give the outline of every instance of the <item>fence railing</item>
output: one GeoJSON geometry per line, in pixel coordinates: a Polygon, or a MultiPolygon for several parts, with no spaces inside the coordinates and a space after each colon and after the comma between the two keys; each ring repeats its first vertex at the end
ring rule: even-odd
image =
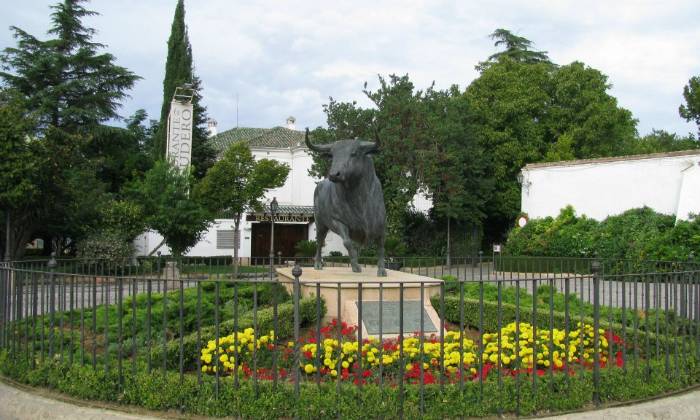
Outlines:
{"type": "Polygon", "coordinates": [[[649,262],[642,271],[624,261],[572,259],[536,263],[523,258],[478,256],[459,258],[390,258],[400,272],[382,280],[375,278],[371,260],[362,261],[367,277],[339,276],[331,267],[347,267],[348,260],[328,258],[325,271],[312,276],[311,258],[291,258],[251,261],[234,277],[230,258],[185,258],[175,261],[162,257],[123,261],[58,260],[13,262],[0,265],[0,349],[31,367],[49,362],[84,366],[116,376],[121,386],[142,371],[178,375],[180,381],[195,381],[201,387],[211,387],[217,397],[224,387],[252,386],[254,393],[290,391],[301,408],[309,386],[341,396],[364,392],[363,387],[392,395],[395,415],[404,415],[407,406],[423,414],[455,395],[470,395],[478,403],[491,406],[495,414],[532,412],[542,401],[540,394],[591,389],[591,400],[597,404],[608,398],[615,379],[688,385],[699,381],[697,366],[700,361],[700,268],[692,264],[649,262]],[[287,275],[278,275],[276,269],[294,263],[287,275]]]}

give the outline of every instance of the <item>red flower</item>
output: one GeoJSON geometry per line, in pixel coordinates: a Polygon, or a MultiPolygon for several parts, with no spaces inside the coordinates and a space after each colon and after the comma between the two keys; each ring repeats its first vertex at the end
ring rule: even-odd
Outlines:
{"type": "Polygon", "coordinates": [[[493,365],[489,363],[483,365],[481,374],[481,378],[484,379],[486,378],[489,372],[494,366],[494,365],[493,365]]]}
{"type": "Polygon", "coordinates": [[[366,370],[362,373],[362,377],[364,378],[368,378],[367,377],[371,376],[372,372],[370,370],[366,370]]]}
{"type": "Polygon", "coordinates": [[[616,363],[617,367],[621,367],[624,365],[624,361],[622,356],[622,352],[620,351],[619,350],[616,354],[616,363]]]}

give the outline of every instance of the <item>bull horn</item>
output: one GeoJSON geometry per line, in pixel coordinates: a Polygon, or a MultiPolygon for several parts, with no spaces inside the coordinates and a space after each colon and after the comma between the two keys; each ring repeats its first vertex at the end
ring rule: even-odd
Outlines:
{"type": "Polygon", "coordinates": [[[309,131],[308,126],[305,131],[305,143],[308,148],[313,151],[319,153],[326,154],[330,153],[331,148],[330,144],[317,145],[313,145],[310,141],[309,136],[309,131]]]}
{"type": "Polygon", "coordinates": [[[375,142],[365,141],[361,141],[360,143],[360,147],[364,152],[365,153],[373,153],[378,151],[378,144],[375,142]]]}

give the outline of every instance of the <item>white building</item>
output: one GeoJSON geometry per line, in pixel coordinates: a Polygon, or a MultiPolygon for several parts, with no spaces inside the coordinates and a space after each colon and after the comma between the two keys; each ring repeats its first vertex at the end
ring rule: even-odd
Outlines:
{"type": "Polygon", "coordinates": [[[621,213],[629,209],[647,206],[660,213],[676,216],[677,220],[687,220],[691,214],[700,214],[700,150],[675,152],[546,163],[528,164],[522,170],[521,211],[529,218],[556,217],[562,208],[571,205],[579,215],[585,215],[597,220],[621,213]]]}
{"type": "MultiPolygon", "coordinates": [[[[212,136],[211,141],[220,155],[233,143],[239,141],[246,141],[256,159],[268,158],[286,163],[291,169],[283,187],[268,191],[263,201],[269,203],[275,196],[280,206],[275,221],[274,245],[276,254],[283,257],[294,256],[296,244],[301,240],[314,240],[316,235],[313,212],[313,197],[316,184],[319,180],[308,175],[313,161],[304,143],[304,132],[295,130],[294,117],[288,117],[286,127],[275,127],[270,129],[256,128],[234,128],[212,136]]],[[[269,256],[270,240],[270,208],[266,206],[264,212],[256,214],[245,214],[241,223],[241,241],[238,255],[244,259],[269,256]]],[[[217,219],[206,233],[203,239],[188,252],[187,256],[221,256],[233,254],[234,240],[233,219],[217,219]]],[[[154,232],[149,232],[136,239],[137,255],[148,255],[162,243],[162,237],[154,232]]],[[[322,251],[325,256],[332,251],[337,251],[347,254],[340,237],[329,231],[322,251]]],[[[417,198],[414,203],[417,210],[426,212],[432,203],[424,197],[417,198]]],[[[170,254],[169,249],[164,245],[158,249],[164,254],[170,254]]],[[[209,127],[210,132],[216,130],[216,123],[210,120],[209,127]]]]}

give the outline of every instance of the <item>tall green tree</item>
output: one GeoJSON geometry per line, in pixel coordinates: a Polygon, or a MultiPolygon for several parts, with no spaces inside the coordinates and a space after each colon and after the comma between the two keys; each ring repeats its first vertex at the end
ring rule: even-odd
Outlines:
{"type": "Polygon", "coordinates": [[[0,212],[3,216],[2,223],[0,230],[3,234],[0,238],[4,259],[11,260],[17,253],[17,248],[24,245],[23,241],[24,233],[21,229],[23,223],[16,223],[13,229],[13,220],[20,218],[27,209],[36,204],[36,199],[39,194],[36,174],[40,170],[41,162],[36,152],[36,145],[32,138],[35,123],[24,107],[21,100],[7,91],[1,91],[0,96],[0,157],[0,212]]]}
{"type": "Polygon", "coordinates": [[[83,19],[97,14],[81,6],[86,0],[67,0],[52,6],[51,25],[48,34],[55,36],[47,40],[41,40],[17,27],[11,27],[18,46],[6,48],[0,59],[5,70],[0,72],[0,77],[6,85],[25,95],[28,108],[36,114],[42,129],[51,126],[73,133],[89,129],[97,124],[118,116],[117,110],[128,91],[139,77],[125,68],[115,64],[116,58],[108,53],[98,51],[105,46],[92,40],[95,30],[84,25],[83,19]]]}
{"type": "MultiPolygon", "coordinates": [[[[523,166],[534,162],[601,157],[627,154],[637,138],[636,122],[631,113],[618,105],[616,99],[609,94],[610,85],[604,74],[579,62],[558,66],[543,57],[534,56],[530,58],[514,53],[492,57],[482,69],[480,76],[467,87],[465,94],[474,119],[472,127],[488,156],[496,187],[488,202],[487,235],[494,241],[500,240],[519,212],[522,191],[516,177],[523,166]]],[[[530,41],[517,39],[503,44],[508,47],[512,44],[517,51],[530,46],[530,41]]]]}
{"type": "Polygon", "coordinates": [[[37,233],[46,237],[46,242],[56,242],[60,251],[62,243],[75,243],[91,224],[99,223],[98,208],[105,189],[96,175],[97,171],[91,159],[95,158],[86,147],[95,131],[105,121],[118,117],[117,109],[139,76],[116,64],[115,56],[103,51],[103,45],[93,41],[94,29],[85,26],[82,20],[96,14],[83,6],[84,0],[66,0],[52,6],[50,39],[42,40],[17,27],[11,28],[18,45],[6,48],[0,56],[0,79],[3,85],[19,93],[27,110],[37,120],[36,129],[31,134],[41,146],[43,163],[37,170],[37,186],[39,199],[24,215],[22,230],[30,237],[37,233]]]}
{"type": "Polygon", "coordinates": [[[694,121],[698,127],[698,137],[700,140],[700,76],[693,76],[683,90],[683,95],[686,103],[681,105],[679,108],[680,115],[687,121],[694,121]]]}
{"type": "Polygon", "coordinates": [[[192,50],[185,23],[185,13],[184,0],[178,0],[173,19],[170,36],[168,40],[168,49],[163,86],[163,101],[161,111],[159,127],[155,138],[154,147],[155,158],[159,159],[164,157],[166,152],[167,132],[167,121],[171,103],[176,88],[187,84],[191,85],[194,94],[193,101],[192,163],[197,179],[202,178],[215,161],[216,155],[208,140],[206,125],[206,108],[202,105],[201,82],[194,72],[192,50]]]}
{"type": "MultiPolygon", "coordinates": [[[[274,160],[266,159],[255,160],[247,144],[243,142],[236,142],[229,147],[221,159],[210,168],[206,175],[197,185],[194,192],[194,196],[201,200],[212,213],[218,215],[228,214],[233,217],[236,236],[240,237],[240,224],[243,213],[249,210],[262,208],[261,200],[269,189],[281,187],[285,182],[290,169],[288,165],[274,160]]],[[[238,247],[234,246],[233,262],[234,266],[234,276],[238,276],[238,247]]]]}
{"type": "Polygon", "coordinates": [[[504,50],[495,53],[488,57],[487,61],[481,62],[476,66],[477,70],[482,71],[486,69],[491,65],[505,58],[518,62],[531,64],[536,63],[546,63],[551,64],[546,51],[540,51],[532,50],[533,42],[526,38],[514,34],[507,29],[499,28],[488,36],[493,40],[495,40],[494,45],[497,47],[504,47],[504,50]]]}
{"type": "Polygon", "coordinates": [[[121,188],[133,179],[142,176],[154,164],[147,146],[152,138],[156,124],[152,120],[150,125],[146,123],[147,115],[145,111],[140,108],[131,116],[127,118],[125,127],[118,127],[103,125],[98,126],[91,132],[85,147],[87,155],[92,156],[91,160],[96,170],[96,176],[104,183],[107,191],[112,194],[119,195],[121,188]]]}

